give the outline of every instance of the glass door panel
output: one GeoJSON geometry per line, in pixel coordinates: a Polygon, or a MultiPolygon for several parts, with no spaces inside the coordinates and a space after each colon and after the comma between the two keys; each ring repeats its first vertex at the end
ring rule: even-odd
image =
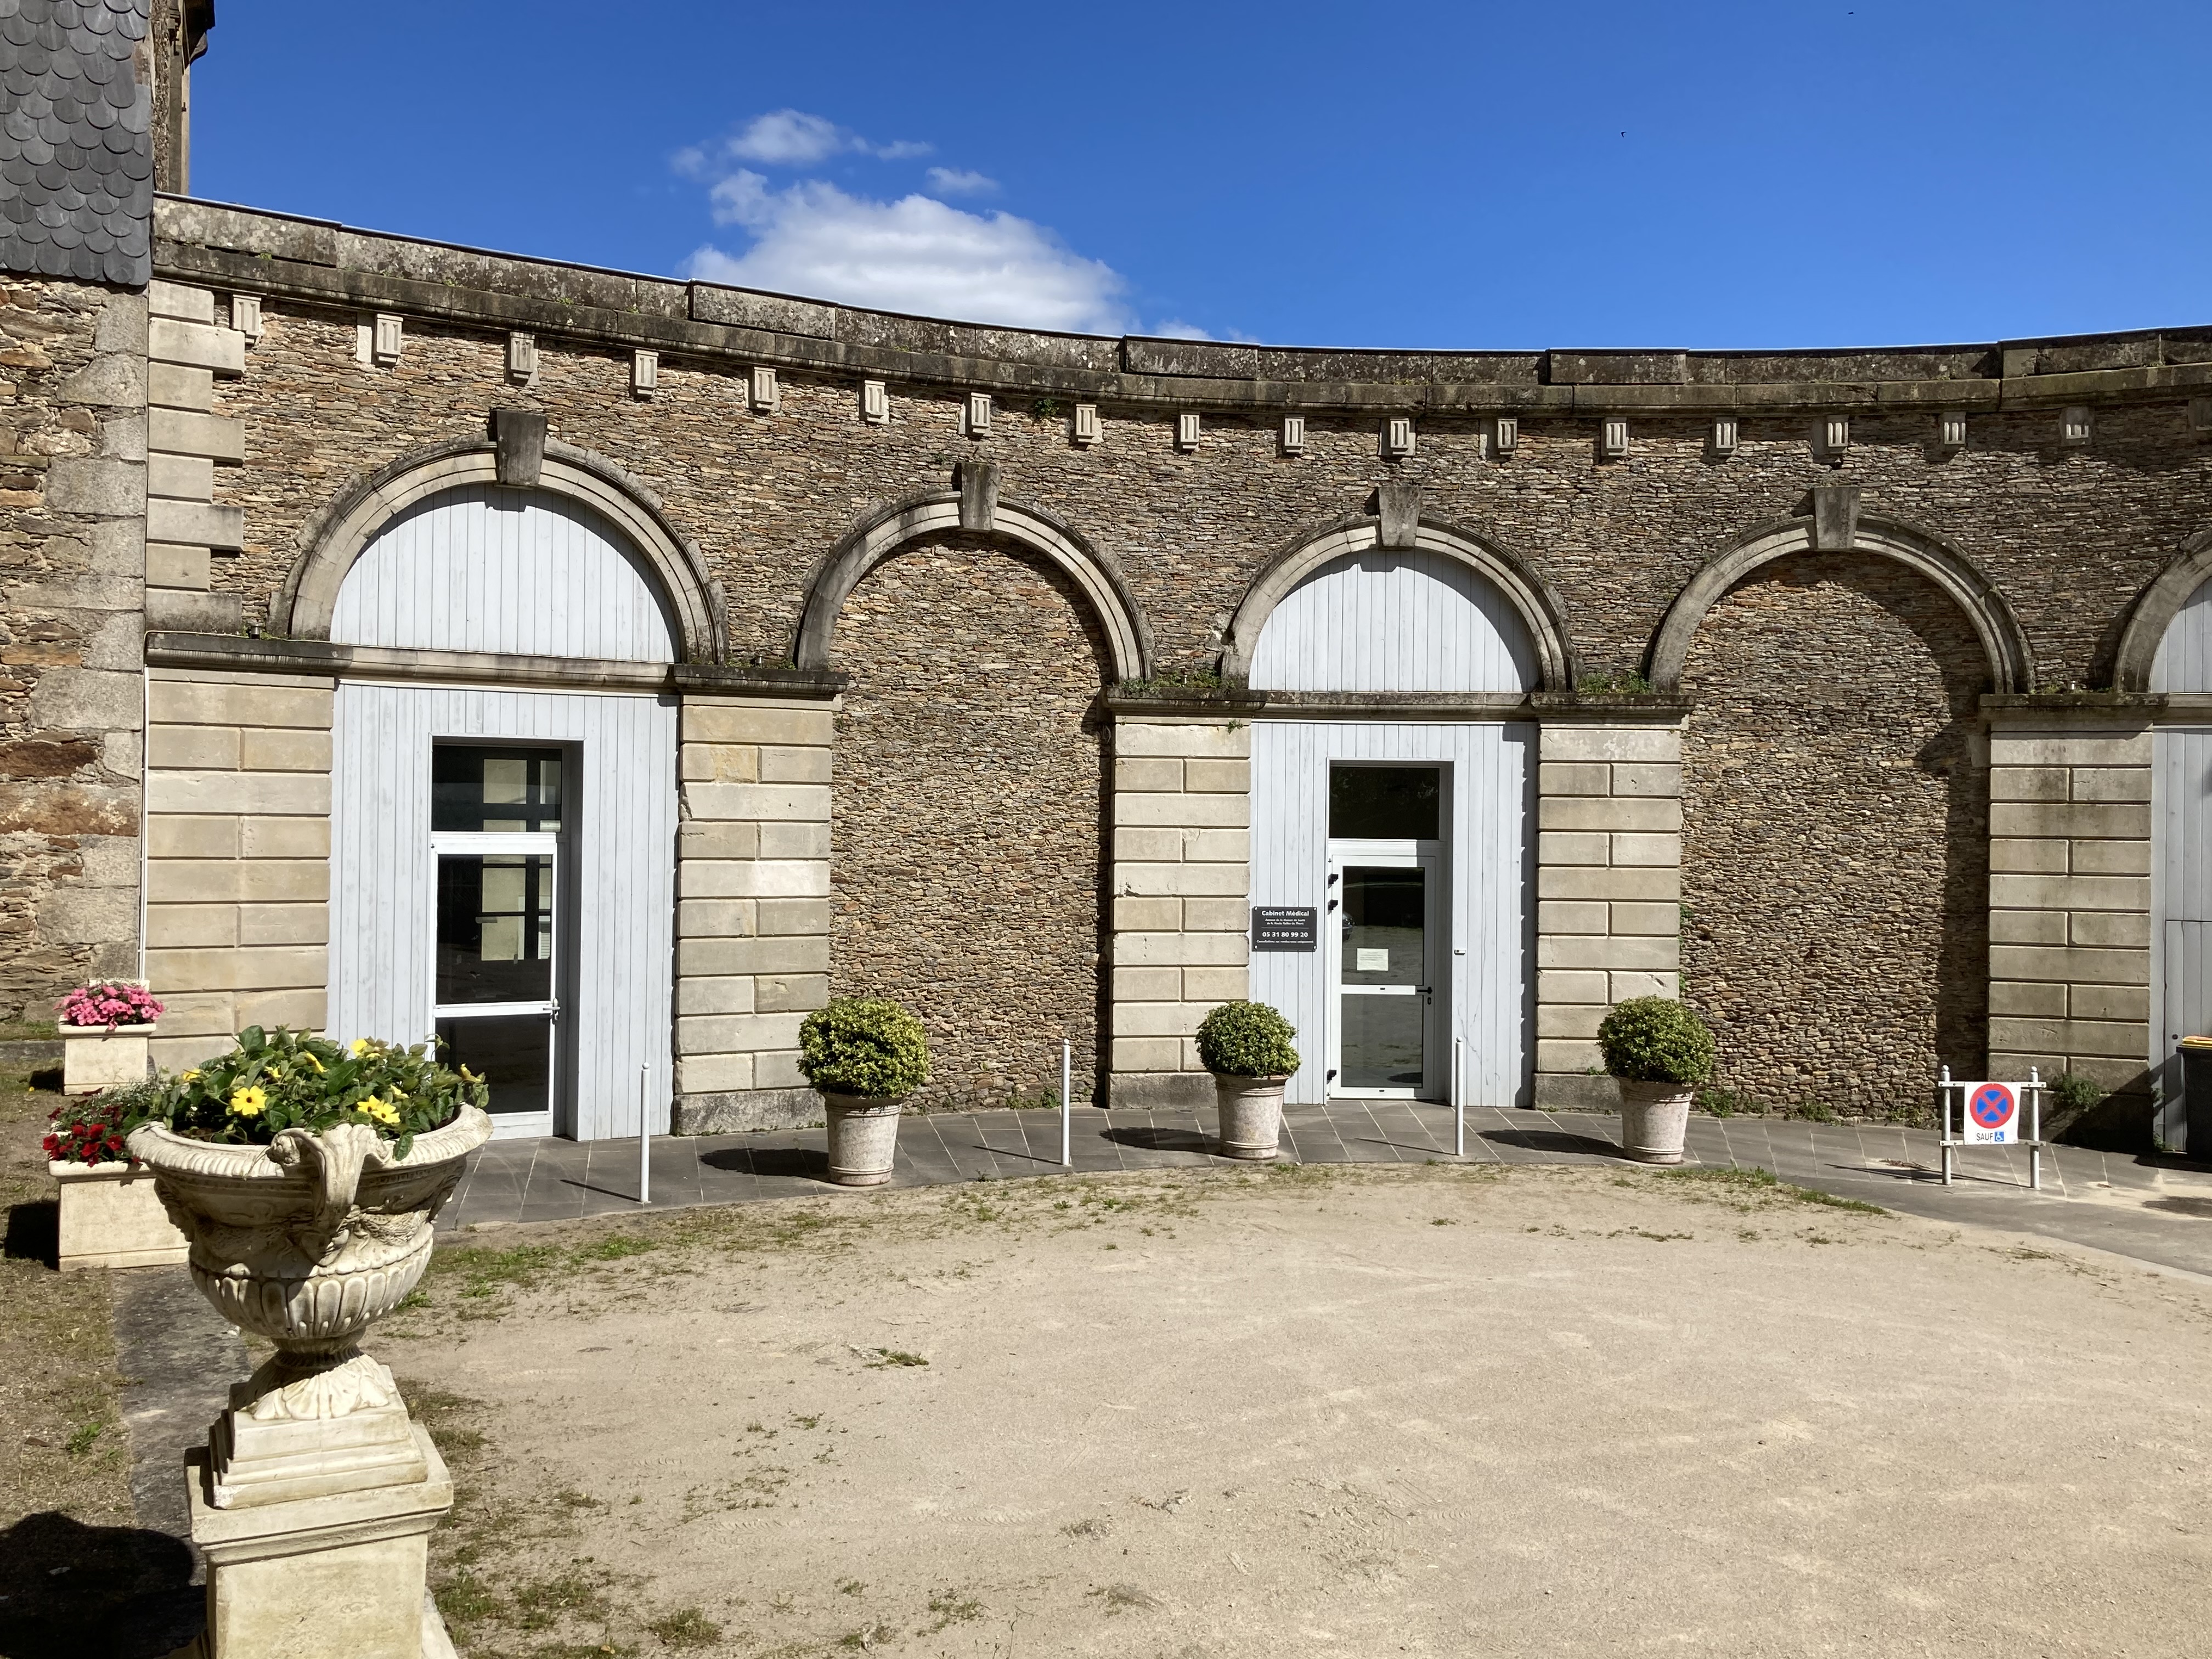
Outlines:
{"type": "Polygon", "coordinates": [[[555,885],[551,854],[513,853],[441,854],[438,858],[437,906],[436,1001],[441,1007],[452,1004],[551,1002],[555,885]]]}
{"type": "Polygon", "coordinates": [[[1428,870],[1417,863],[1341,863],[1339,867],[1341,920],[1339,967],[1339,1057],[1337,1090],[1346,1092],[1412,1093],[1420,1089],[1428,1075],[1428,870]]]}
{"type": "Polygon", "coordinates": [[[434,1021],[448,1063],[464,1065],[488,1083],[496,1131],[503,1135],[551,1133],[557,1072],[558,957],[562,947],[557,857],[568,770],[561,749],[441,741],[432,748],[432,848],[436,867],[434,1021]]]}

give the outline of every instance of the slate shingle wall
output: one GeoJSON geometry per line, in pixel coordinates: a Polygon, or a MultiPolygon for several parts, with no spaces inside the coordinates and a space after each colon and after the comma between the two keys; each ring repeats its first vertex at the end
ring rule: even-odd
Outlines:
{"type": "Polygon", "coordinates": [[[152,55],[149,40],[150,0],[0,0],[0,269],[135,288],[149,282],[154,177],[152,55]]]}

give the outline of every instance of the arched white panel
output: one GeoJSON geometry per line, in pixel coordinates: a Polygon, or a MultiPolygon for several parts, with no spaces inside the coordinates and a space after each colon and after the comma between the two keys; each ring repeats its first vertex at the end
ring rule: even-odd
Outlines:
{"type": "Polygon", "coordinates": [[[348,572],[335,604],[330,635],[334,643],[656,662],[678,660],[674,629],[644,562],[611,525],[582,505],[548,492],[471,484],[442,493],[406,511],[378,532],[348,572]]]}
{"type": "Polygon", "coordinates": [[[2157,693],[2212,693],[2212,581],[2198,586],[2177,612],[2163,635],[2152,665],[2149,689],[2157,693]]]}
{"type": "Polygon", "coordinates": [[[1382,691],[1524,692],[1539,684],[1535,658],[1524,623],[1501,592],[1461,561],[1424,550],[1387,552],[1371,550],[1332,561],[1298,584],[1270,614],[1255,648],[1249,682],[1255,690],[1364,692],[1382,691]]]}

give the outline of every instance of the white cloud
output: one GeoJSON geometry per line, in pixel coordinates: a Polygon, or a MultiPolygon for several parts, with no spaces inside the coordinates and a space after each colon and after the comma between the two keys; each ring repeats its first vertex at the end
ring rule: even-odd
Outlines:
{"type": "Polygon", "coordinates": [[[979,195],[995,194],[1000,187],[997,181],[979,172],[933,166],[925,175],[930,186],[943,195],[979,195]]]}
{"type": "Polygon", "coordinates": [[[1154,337],[1172,338],[1200,341],[1212,341],[1215,337],[1204,328],[1179,319],[1168,319],[1158,321],[1152,331],[1154,337]]]}
{"type": "Polygon", "coordinates": [[[713,177],[724,167],[744,161],[772,167],[804,167],[842,154],[860,154],[887,161],[912,159],[931,153],[930,144],[902,140],[878,144],[821,116],[786,108],[758,116],[729,136],[711,144],[689,147],[677,153],[673,161],[678,171],[691,177],[713,177]]]}
{"type": "Polygon", "coordinates": [[[738,225],[755,234],[753,246],[736,256],[710,244],[694,252],[683,273],[692,279],[790,293],[887,310],[1048,330],[1115,334],[1133,325],[1123,301],[1126,283],[1109,265],[1073,252],[1047,228],[1003,211],[972,214],[919,193],[887,202],[851,195],[823,180],[804,180],[775,191],[758,174],[741,170],[717,181],[711,193],[716,222],[738,225]]]}

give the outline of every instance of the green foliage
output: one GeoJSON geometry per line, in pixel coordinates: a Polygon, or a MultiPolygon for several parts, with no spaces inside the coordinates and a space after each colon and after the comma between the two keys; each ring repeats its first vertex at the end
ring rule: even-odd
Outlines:
{"type": "Polygon", "coordinates": [[[1649,695],[1653,688],[1643,674],[1634,671],[1596,670],[1580,674],[1576,680],[1576,690],[1585,696],[1649,695]]]}
{"type": "Polygon", "coordinates": [[[427,1042],[404,1048],[362,1038],[343,1048],[328,1039],[279,1027],[270,1032],[254,1025],[240,1034],[234,1048],[177,1076],[161,1079],[161,1098],[149,1115],[182,1136],[229,1144],[266,1145],[288,1128],[319,1132],[346,1123],[363,1124],[394,1143],[394,1157],[406,1157],[416,1135],[453,1121],[465,1103],[486,1108],[489,1094],[484,1081],[463,1068],[457,1072],[436,1062],[427,1042]]]}
{"type": "Polygon", "coordinates": [[[159,1115],[167,1086],[158,1079],[151,1079],[84,1097],[68,1097],[50,1114],[51,1128],[42,1142],[46,1156],[58,1162],[94,1164],[127,1159],[125,1140],[131,1130],[159,1115]]]}
{"type": "Polygon", "coordinates": [[[1297,1030],[1279,1012],[1264,1004],[1238,1000],[1219,1005],[1208,1013],[1199,1029],[1198,1042],[1201,1063],[1212,1073],[1240,1077],[1286,1077],[1298,1069],[1301,1060],[1293,1043],[1297,1030]]]}
{"type": "Polygon", "coordinates": [[[1220,690],[1224,683],[1217,672],[1206,668],[1163,666],[1148,678],[1121,681],[1119,690],[1124,693],[1138,695],[1169,693],[1181,690],[1207,691],[1220,690]]]}
{"type": "Polygon", "coordinates": [[[2051,1103],[2059,1111],[2072,1115],[2086,1111],[2101,1103],[2106,1095],[2106,1090],[2094,1080],[2083,1075],[2069,1072],[2063,1073],[2050,1081],[2049,1091],[2051,1103]]]}
{"type": "Polygon", "coordinates": [[[1712,1033],[1692,1011],[1674,999],[1646,996],[1616,1004],[1600,1026],[1598,1041],[1607,1073],[1617,1079],[1632,1081],[1688,1085],[1701,1082],[1711,1074],[1717,1055],[1712,1033]]]}
{"type": "Polygon", "coordinates": [[[920,1019],[899,1003],[887,999],[848,999],[836,1000],[808,1016],[800,1027],[801,1069],[812,1085],[822,1091],[885,1100],[908,1096],[928,1079],[929,1071],[926,1033],[920,1019]]]}

